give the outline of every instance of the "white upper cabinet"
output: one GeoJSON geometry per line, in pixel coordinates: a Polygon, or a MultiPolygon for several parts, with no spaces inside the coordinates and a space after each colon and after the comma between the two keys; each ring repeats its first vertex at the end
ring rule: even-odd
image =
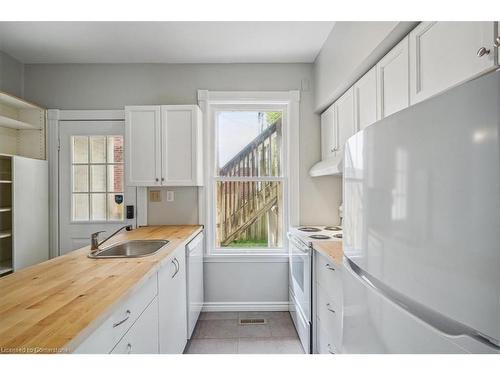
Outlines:
{"type": "Polygon", "coordinates": [[[183,186],[202,185],[202,132],[201,122],[202,116],[199,107],[190,105],[169,106],[161,106],[162,126],[162,184],[172,186],[183,186]]]}
{"type": "Polygon", "coordinates": [[[321,150],[322,160],[325,160],[335,155],[337,144],[336,140],[335,119],[335,107],[336,106],[332,105],[321,114],[321,150]]]}
{"type": "Polygon", "coordinates": [[[377,71],[378,106],[377,119],[382,119],[409,106],[409,62],[408,37],[406,37],[385,56],[380,60],[376,67],[377,71]]]}
{"type": "Polygon", "coordinates": [[[377,121],[377,89],[376,68],[374,67],[369,71],[358,81],[354,84],[355,121],[356,129],[357,131],[362,130],[371,124],[377,121]]]}
{"type": "Polygon", "coordinates": [[[128,186],[199,186],[203,184],[202,163],[202,118],[200,108],[195,105],[166,105],[164,106],[131,106],[125,108],[126,130],[125,134],[126,142],[125,156],[126,182],[128,186]]]}
{"type": "Polygon", "coordinates": [[[494,40],[496,36],[494,22],[422,22],[409,34],[410,56],[410,103],[414,104],[490,69],[495,67],[495,57],[494,40]]]}
{"type": "Polygon", "coordinates": [[[337,139],[336,150],[337,148],[336,155],[343,153],[343,148],[348,138],[352,136],[356,132],[354,116],[354,91],[352,87],[334,103],[335,109],[335,118],[337,139]]]}
{"type": "Polygon", "coordinates": [[[161,153],[160,136],[161,129],[160,106],[132,106],[125,108],[125,162],[126,184],[129,186],[151,186],[160,185],[161,169],[161,162],[160,157],[161,153]]]}

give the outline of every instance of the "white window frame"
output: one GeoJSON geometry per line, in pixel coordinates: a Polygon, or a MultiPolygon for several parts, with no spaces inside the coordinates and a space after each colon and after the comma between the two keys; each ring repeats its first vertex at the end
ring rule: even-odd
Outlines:
{"type": "Polygon", "coordinates": [[[288,256],[288,241],[286,241],[286,233],[291,225],[298,225],[299,209],[299,143],[298,139],[299,129],[299,111],[300,91],[270,92],[239,92],[198,90],[198,102],[203,112],[205,128],[204,146],[205,154],[205,190],[200,192],[201,210],[200,217],[203,218],[206,230],[206,258],[234,257],[238,259],[245,258],[265,257],[267,258],[288,256]],[[216,198],[215,183],[219,181],[236,179],[216,176],[216,133],[215,112],[222,110],[277,111],[283,112],[283,122],[281,166],[283,176],[277,177],[263,177],[262,180],[270,181],[274,180],[283,182],[283,248],[265,248],[215,248],[215,212],[216,198]]]}

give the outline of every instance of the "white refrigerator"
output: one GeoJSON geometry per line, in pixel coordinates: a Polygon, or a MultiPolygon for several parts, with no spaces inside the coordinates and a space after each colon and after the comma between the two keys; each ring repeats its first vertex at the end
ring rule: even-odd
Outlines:
{"type": "Polygon", "coordinates": [[[450,90],[377,122],[349,139],[345,148],[344,175],[344,249],[345,253],[343,278],[344,298],[343,327],[341,352],[347,353],[500,353],[500,71],[496,71],[450,90]]]}

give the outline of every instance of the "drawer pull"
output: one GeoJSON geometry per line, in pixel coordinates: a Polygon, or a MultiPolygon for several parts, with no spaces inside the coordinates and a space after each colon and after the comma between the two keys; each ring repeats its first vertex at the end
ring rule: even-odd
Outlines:
{"type": "Polygon", "coordinates": [[[328,344],[328,352],[331,354],[336,354],[332,349],[331,344],[328,344]]]}
{"type": "Polygon", "coordinates": [[[328,311],[329,311],[335,314],[337,312],[330,307],[332,305],[329,303],[327,303],[326,306],[328,311]]]}
{"type": "Polygon", "coordinates": [[[325,264],[325,267],[328,269],[332,271],[336,271],[334,270],[336,269],[329,264],[325,264]]]}
{"type": "Polygon", "coordinates": [[[130,318],[131,311],[130,310],[126,310],[126,312],[127,316],[125,318],[118,322],[113,324],[113,328],[114,328],[122,324],[130,318]]]}
{"type": "Polygon", "coordinates": [[[129,343],[127,345],[127,350],[126,354],[131,354],[132,350],[132,345],[133,344],[129,343]]]}

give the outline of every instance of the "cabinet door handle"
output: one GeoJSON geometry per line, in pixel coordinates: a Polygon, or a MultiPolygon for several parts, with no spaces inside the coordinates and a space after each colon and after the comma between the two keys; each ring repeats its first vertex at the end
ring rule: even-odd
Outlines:
{"type": "Polygon", "coordinates": [[[328,344],[328,352],[331,354],[336,354],[332,349],[331,344],[328,344]]]}
{"type": "Polygon", "coordinates": [[[113,328],[114,328],[122,324],[130,318],[131,311],[130,310],[126,310],[126,312],[127,316],[125,318],[118,322],[113,324],[113,328]]]}
{"type": "Polygon", "coordinates": [[[164,176],[163,178],[162,176],[161,181],[164,182],[165,180],[164,176]]]}
{"type": "Polygon", "coordinates": [[[483,57],[484,55],[488,55],[490,53],[490,49],[484,48],[486,47],[481,47],[477,52],[477,56],[479,57],[483,57]]]}
{"type": "Polygon", "coordinates": [[[330,305],[332,304],[328,303],[326,305],[328,311],[329,311],[335,314],[337,312],[329,306],[332,306],[330,305]]]}
{"type": "Polygon", "coordinates": [[[495,47],[498,47],[496,48],[500,47],[500,36],[497,36],[495,40],[495,44],[494,42],[495,47]]]}
{"type": "Polygon", "coordinates": [[[180,267],[179,268],[179,264],[176,258],[175,257],[172,261],[172,263],[175,267],[176,269],[173,275],[172,274],[172,279],[176,276],[179,271],[180,267]]]}
{"type": "Polygon", "coordinates": [[[336,269],[329,264],[325,264],[325,267],[328,269],[332,271],[336,271],[334,270],[336,269]]]}
{"type": "Polygon", "coordinates": [[[127,345],[127,350],[126,354],[131,354],[132,350],[132,345],[133,344],[129,343],[127,345]]]}
{"type": "Polygon", "coordinates": [[[158,182],[159,180],[159,178],[155,178],[155,181],[158,182]]]}

